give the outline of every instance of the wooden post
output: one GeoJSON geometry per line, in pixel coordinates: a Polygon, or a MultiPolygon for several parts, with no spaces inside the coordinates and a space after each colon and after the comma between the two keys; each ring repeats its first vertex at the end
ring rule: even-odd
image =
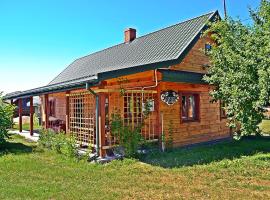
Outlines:
{"type": "Polygon", "coordinates": [[[161,118],[162,112],[160,108],[161,106],[161,101],[160,97],[161,93],[161,88],[160,83],[157,87],[157,92],[156,107],[157,116],[156,120],[157,126],[157,130],[156,128],[158,136],[159,144],[160,148],[162,145],[162,116],[161,118]]]}
{"type": "MultiPolygon", "coordinates": [[[[156,88],[157,92],[156,105],[155,103],[156,107],[157,116],[156,120],[157,126],[157,130],[156,128],[157,132],[159,141],[160,148],[161,147],[162,141],[162,119],[161,114],[162,116],[161,103],[161,92],[162,82],[159,82],[158,86],[156,88]]],[[[158,70],[157,73],[158,81],[162,80],[162,72],[161,74],[158,70]]]]}
{"type": "Polygon", "coordinates": [[[19,113],[19,132],[22,132],[22,109],[23,111],[22,104],[22,99],[20,99],[22,98],[18,99],[19,113]]]}
{"type": "MultiPolygon", "coordinates": [[[[14,112],[11,117],[11,123],[12,121],[11,128],[12,130],[13,128],[13,124],[14,112]]],[[[14,102],[13,103],[13,99],[12,100],[11,98],[10,103],[12,106],[14,102]]]]}
{"type": "Polygon", "coordinates": [[[44,97],[44,104],[45,118],[45,129],[48,129],[49,128],[49,124],[47,123],[49,123],[48,116],[49,118],[48,113],[48,94],[45,94],[44,97]]]}
{"type": "Polygon", "coordinates": [[[34,121],[33,120],[34,111],[33,106],[33,97],[30,97],[30,135],[33,136],[34,121]]]}
{"type": "Polygon", "coordinates": [[[105,145],[105,132],[106,134],[105,125],[105,108],[106,94],[104,93],[100,93],[98,94],[99,96],[99,137],[100,153],[100,157],[104,157],[106,156],[106,152],[103,148],[105,145]]]}
{"type": "Polygon", "coordinates": [[[70,92],[68,90],[66,93],[66,133],[69,133],[69,111],[70,113],[69,108],[69,96],[70,92]]]}

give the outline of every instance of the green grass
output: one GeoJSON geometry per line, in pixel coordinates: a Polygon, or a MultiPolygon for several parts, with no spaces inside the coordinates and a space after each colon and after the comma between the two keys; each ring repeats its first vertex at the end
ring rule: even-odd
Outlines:
{"type": "Polygon", "coordinates": [[[270,142],[269,138],[247,138],[240,141],[225,142],[211,146],[207,146],[195,147],[191,149],[179,149],[167,153],[153,152],[140,160],[142,161],[126,159],[123,161],[115,161],[106,165],[92,164],[82,161],[78,162],[63,157],[50,151],[45,151],[36,147],[36,144],[28,142],[17,136],[13,136],[8,143],[0,148],[0,199],[114,199],[270,199],[270,142]]]}
{"type": "Polygon", "coordinates": [[[261,129],[263,133],[268,134],[270,134],[270,120],[263,120],[261,124],[260,125],[260,129],[261,129]]]}
{"type": "MultiPolygon", "coordinates": [[[[30,124],[29,123],[25,123],[22,125],[22,129],[28,131],[30,130],[30,124]]],[[[33,128],[35,128],[33,129],[37,131],[42,129],[42,126],[40,126],[36,124],[35,123],[33,128]]],[[[19,130],[19,125],[18,124],[14,124],[13,129],[18,130],[19,130]]]]}

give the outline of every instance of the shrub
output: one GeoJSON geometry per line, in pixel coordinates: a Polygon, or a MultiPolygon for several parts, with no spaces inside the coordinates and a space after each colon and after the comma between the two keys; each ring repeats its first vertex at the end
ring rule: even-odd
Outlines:
{"type": "Polygon", "coordinates": [[[61,153],[69,157],[76,157],[78,154],[78,149],[76,143],[77,143],[75,137],[73,136],[68,136],[70,137],[65,136],[65,141],[64,145],[61,146],[61,153]]]}
{"type": "Polygon", "coordinates": [[[111,127],[111,131],[113,136],[117,138],[117,140],[119,143],[124,149],[124,153],[126,157],[134,157],[138,156],[138,149],[144,142],[144,141],[141,135],[141,126],[140,126],[133,128],[129,126],[125,126],[123,123],[123,121],[119,113],[114,113],[113,115],[112,113],[111,127]]]}
{"type": "Polygon", "coordinates": [[[39,137],[39,142],[38,140],[40,146],[50,149],[54,148],[53,147],[53,143],[55,136],[56,133],[53,131],[49,129],[48,130],[44,129],[40,132],[39,137]]]}
{"type": "Polygon", "coordinates": [[[8,138],[8,129],[11,127],[12,123],[12,119],[14,110],[14,106],[10,105],[12,104],[5,103],[2,99],[2,93],[0,93],[0,144],[4,143],[6,138],[8,138]]]}
{"type": "Polygon", "coordinates": [[[77,155],[77,147],[75,138],[72,136],[68,136],[64,133],[63,132],[57,133],[52,130],[48,129],[49,130],[42,130],[40,134],[39,140],[39,144],[43,147],[53,150],[60,154],[62,154],[68,157],[76,157],[77,155]]]}

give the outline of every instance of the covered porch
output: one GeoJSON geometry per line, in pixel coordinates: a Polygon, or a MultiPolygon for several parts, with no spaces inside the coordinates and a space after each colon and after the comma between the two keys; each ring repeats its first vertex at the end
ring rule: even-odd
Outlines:
{"type": "MultiPolygon", "coordinates": [[[[158,92],[155,88],[146,90],[141,90],[133,89],[122,91],[118,89],[104,89],[87,87],[84,89],[78,89],[45,94],[40,94],[41,102],[41,112],[42,124],[45,129],[51,129],[57,132],[62,131],[69,135],[73,135],[76,139],[78,144],[82,147],[91,147],[93,151],[102,157],[106,156],[106,151],[115,147],[118,143],[118,139],[111,134],[110,125],[112,115],[118,113],[122,118],[124,125],[134,128],[142,124],[141,133],[144,139],[150,141],[157,141],[160,137],[159,115],[158,92]],[[148,113],[146,118],[146,109],[148,113]]],[[[34,113],[32,100],[34,96],[30,96],[30,110],[30,136],[34,136],[33,123],[33,115],[34,113]]],[[[19,132],[23,134],[22,125],[22,115],[23,109],[20,103],[19,106],[19,132]]],[[[19,102],[21,102],[23,98],[19,98],[19,102]]]]}

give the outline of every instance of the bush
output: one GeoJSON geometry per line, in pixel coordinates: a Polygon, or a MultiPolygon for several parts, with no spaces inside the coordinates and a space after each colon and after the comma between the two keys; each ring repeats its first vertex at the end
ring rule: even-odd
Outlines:
{"type": "Polygon", "coordinates": [[[39,139],[38,141],[39,145],[46,148],[51,149],[53,148],[53,143],[55,136],[56,133],[53,131],[48,129],[48,130],[43,129],[40,133],[39,135],[39,139]]]}
{"type": "Polygon", "coordinates": [[[0,144],[4,143],[6,138],[8,138],[8,129],[11,128],[12,124],[12,119],[14,110],[14,106],[13,106],[10,104],[3,102],[2,97],[2,93],[0,93],[0,144]]]}
{"type": "Polygon", "coordinates": [[[116,138],[119,143],[124,149],[124,153],[126,157],[134,157],[138,156],[138,150],[141,145],[144,144],[144,140],[142,136],[141,135],[141,126],[133,128],[129,126],[125,126],[121,117],[119,113],[116,113],[112,114],[111,126],[111,130],[112,134],[116,138]]]}
{"type": "Polygon", "coordinates": [[[39,145],[41,145],[41,146],[55,151],[60,154],[62,154],[68,157],[76,157],[77,155],[77,151],[78,151],[75,138],[72,136],[68,136],[64,133],[63,132],[57,133],[51,130],[42,130],[40,134],[39,141],[39,145]]]}

